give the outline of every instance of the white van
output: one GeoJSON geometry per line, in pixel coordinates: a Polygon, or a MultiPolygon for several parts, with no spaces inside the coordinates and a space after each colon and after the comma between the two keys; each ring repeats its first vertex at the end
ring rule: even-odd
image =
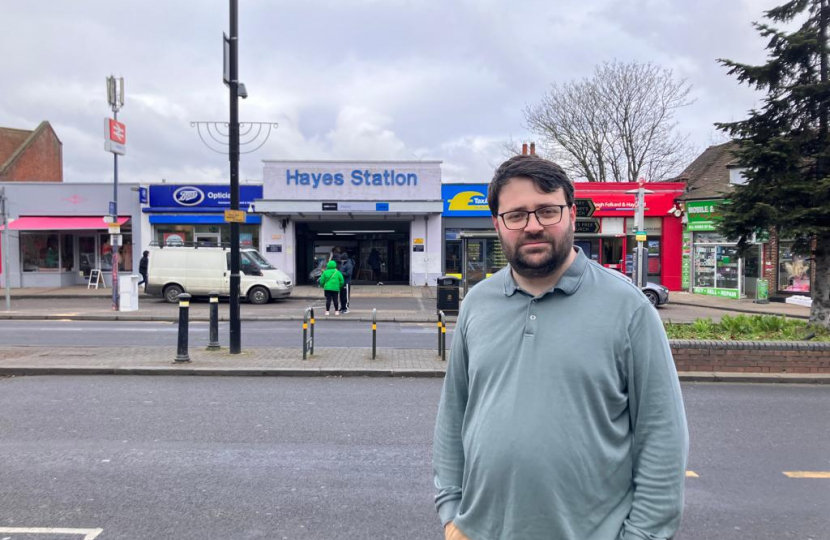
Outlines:
{"type": "MultiPolygon", "coordinates": [[[[162,297],[168,302],[176,302],[179,295],[185,292],[193,296],[206,296],[215,291],[226,298],[230,293],[230,250],[225,247],[186,247],[167,246],[150,249],[146,293],[162,297]]],[[[240,250],[240,294],[254,304],[266,304],[272,299],[288,297],[293,290],[293,285],[289,276],[266,261],[256,249],[244,248],[240,250]]]]}

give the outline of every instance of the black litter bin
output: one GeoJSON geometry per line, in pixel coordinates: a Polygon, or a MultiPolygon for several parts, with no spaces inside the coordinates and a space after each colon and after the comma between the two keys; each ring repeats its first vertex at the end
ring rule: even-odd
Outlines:
{"type": "Polygon", "coordinates": [[[437,310],[442,311],[446,314],[457,314],[459,310],[459,301],[460,279],[452,276],[440,276],[437,281],[437,310]]]}

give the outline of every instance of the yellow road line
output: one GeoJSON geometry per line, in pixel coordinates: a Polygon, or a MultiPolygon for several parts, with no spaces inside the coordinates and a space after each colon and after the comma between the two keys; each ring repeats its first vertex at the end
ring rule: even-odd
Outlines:
{"type": "Polygon", "coordinates": [[[789,478],[799,478],[822,479],[830,479],[830,471],[786,471],[782,473],[789,478]]]}
{"type": "Polygon", "coordinates": [[[692,471],[686,471],[686,477],[691,478],[699,478],[699,475],[696,473],[692,471]]]}

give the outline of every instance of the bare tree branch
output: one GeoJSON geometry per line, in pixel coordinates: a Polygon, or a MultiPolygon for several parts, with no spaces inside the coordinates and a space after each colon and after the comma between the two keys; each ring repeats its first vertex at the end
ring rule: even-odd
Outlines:
{"type": "Polygon", "coordinates": [[[691,88],[685,80],[675,80],[671,71],[662,69],[653,64],[625,63],[614,61],[598,65],[592,78],[553,86],[538,104],[525,107],[524,114],[528,129],[541,137],[563,167],[576,178],[594,182],[633,182],[644,176],[653,181],[665,180],[680,171],[691,157],[691,149],[686,136],[677,133],[676,110],[691,103],[689,96],[691,88]]]}

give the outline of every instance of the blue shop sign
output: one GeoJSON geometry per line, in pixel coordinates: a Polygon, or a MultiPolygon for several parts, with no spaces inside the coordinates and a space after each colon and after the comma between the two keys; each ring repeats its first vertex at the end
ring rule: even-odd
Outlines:
{"type": "MultiPolygon", "coordinates": [[[[230,208],[230,187],[226,185],[203,185],[189,184],[187,185],[151,185],[149,192],[149,207],[157,211],[169,211],[197,209],[201,211],[222,211],[230,208]]],[[[263,186],[242,185],[240,189],[240,209],[246,210],[256,199],[263,199],[263,186]]]]}
{"type": "Polygon", "coordinates": [[[442,184],[442,197],[444,205],[443,217],[490,217],[491,215],[489,207],[487,203],[488,184],[442,184]]]}

